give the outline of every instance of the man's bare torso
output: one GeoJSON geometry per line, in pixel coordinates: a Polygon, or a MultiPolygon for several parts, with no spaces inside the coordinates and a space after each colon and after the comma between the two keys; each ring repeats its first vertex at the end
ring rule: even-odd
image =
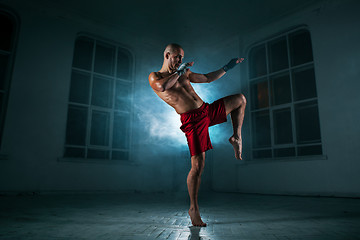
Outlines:
{"type": "MultiPolygon", "coordinates": [[[[185,75],[180,76],[179,80],[169,89],[162,92],[154,90],[155,93],[163,100],[172,107],[173,107],[178,114],[181,114],[200,107],[203,103],[203,100],[197,95],[192,86],[188,78],[188,74],[183,74],[185,75]]],[[[166,73],[156,72],[155,74],[160,78],[162,78],[170,75],[170,73],[164,72],[166,73]]]]}

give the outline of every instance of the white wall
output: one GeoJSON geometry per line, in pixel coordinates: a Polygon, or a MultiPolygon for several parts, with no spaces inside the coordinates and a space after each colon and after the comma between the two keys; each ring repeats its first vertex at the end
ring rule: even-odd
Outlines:
{"type": "MultiPolygon", "coordinates": [[[[243,36],[241,48],[244,53],[253,44],[266,38],[276,33],[295,26],[304,24],[308,26],[311,34],[318,94],[318,101],[323,149],[323,153],[327,159],[319,158],[311,160],[303,159],[277,162],[253,163],[248,162],[237,165],[237,190],[241,192],[281,194],[291,194],[337,196],[360,196],[360,127],[358,123],[360,116],[360,97],[359,93],[360,87],[360,70],[358,66],[360,61],[360,15],[360,1],[324,1],[323,3],[271,24],[266,25],[243,36]]],[[[241,77],[246,78],[246,71],[241,77]]],[[[245,154],[250,150],[245,149],[245,154]]]]}

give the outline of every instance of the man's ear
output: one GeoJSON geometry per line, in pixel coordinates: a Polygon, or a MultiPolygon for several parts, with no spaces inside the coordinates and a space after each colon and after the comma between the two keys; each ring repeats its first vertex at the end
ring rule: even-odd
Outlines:
{"type": "Polygon", "coordinates": [[[165,58],[168,59],[169,59],[170,55],[170,52],[168,52],[165,54],[165,58]]]}

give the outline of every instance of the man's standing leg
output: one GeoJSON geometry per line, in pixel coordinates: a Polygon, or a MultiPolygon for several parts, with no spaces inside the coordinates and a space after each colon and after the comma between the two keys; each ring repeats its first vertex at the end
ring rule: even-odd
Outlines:
{"type": "Polygon", "coordinates": [[[223,98],[225,106],[226,114],[226,115],[230,114],[231,116],[232,123],[233,129],[234,134],[230,137],[229,142],[233,145],[235,153],[235,157],[240,160],[242,159],[241,155],[242,151],[242,143],[241,130],[243,122],[245,111],[246,103],[246,99],[244,95],[242,94],[237,94],[235,95],[228,96],[224,98],[223,98]]]}
{"type": "Polygon", "coordinates": [[[191,169],[188,175],[187,180],[188,190],[190,198],[190,205],[189,214],[193,225],[196,226],[200,226],[205,227],[206,225],[207,224],[202,221],[200,214],[198,203],[198,193],[200,185],[201,179],[201,175],[203,171],[205,164],[205,152],[202,153],[197,155],[192,156],[191,159],[191,169]]]}

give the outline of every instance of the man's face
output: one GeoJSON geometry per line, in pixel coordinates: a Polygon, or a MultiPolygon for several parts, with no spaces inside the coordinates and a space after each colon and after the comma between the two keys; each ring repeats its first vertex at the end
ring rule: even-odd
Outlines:
{"type": "Polygon", "coordinates": [[[177,70],[180,65],[181,65],[183,57],[184,57],[184,53],[183,49],[179,48],[181,49],[176,49],[171,53],[169,55],[169,60],[168,58],[169,64],[169,66],[171,70],[177,70]]]}

